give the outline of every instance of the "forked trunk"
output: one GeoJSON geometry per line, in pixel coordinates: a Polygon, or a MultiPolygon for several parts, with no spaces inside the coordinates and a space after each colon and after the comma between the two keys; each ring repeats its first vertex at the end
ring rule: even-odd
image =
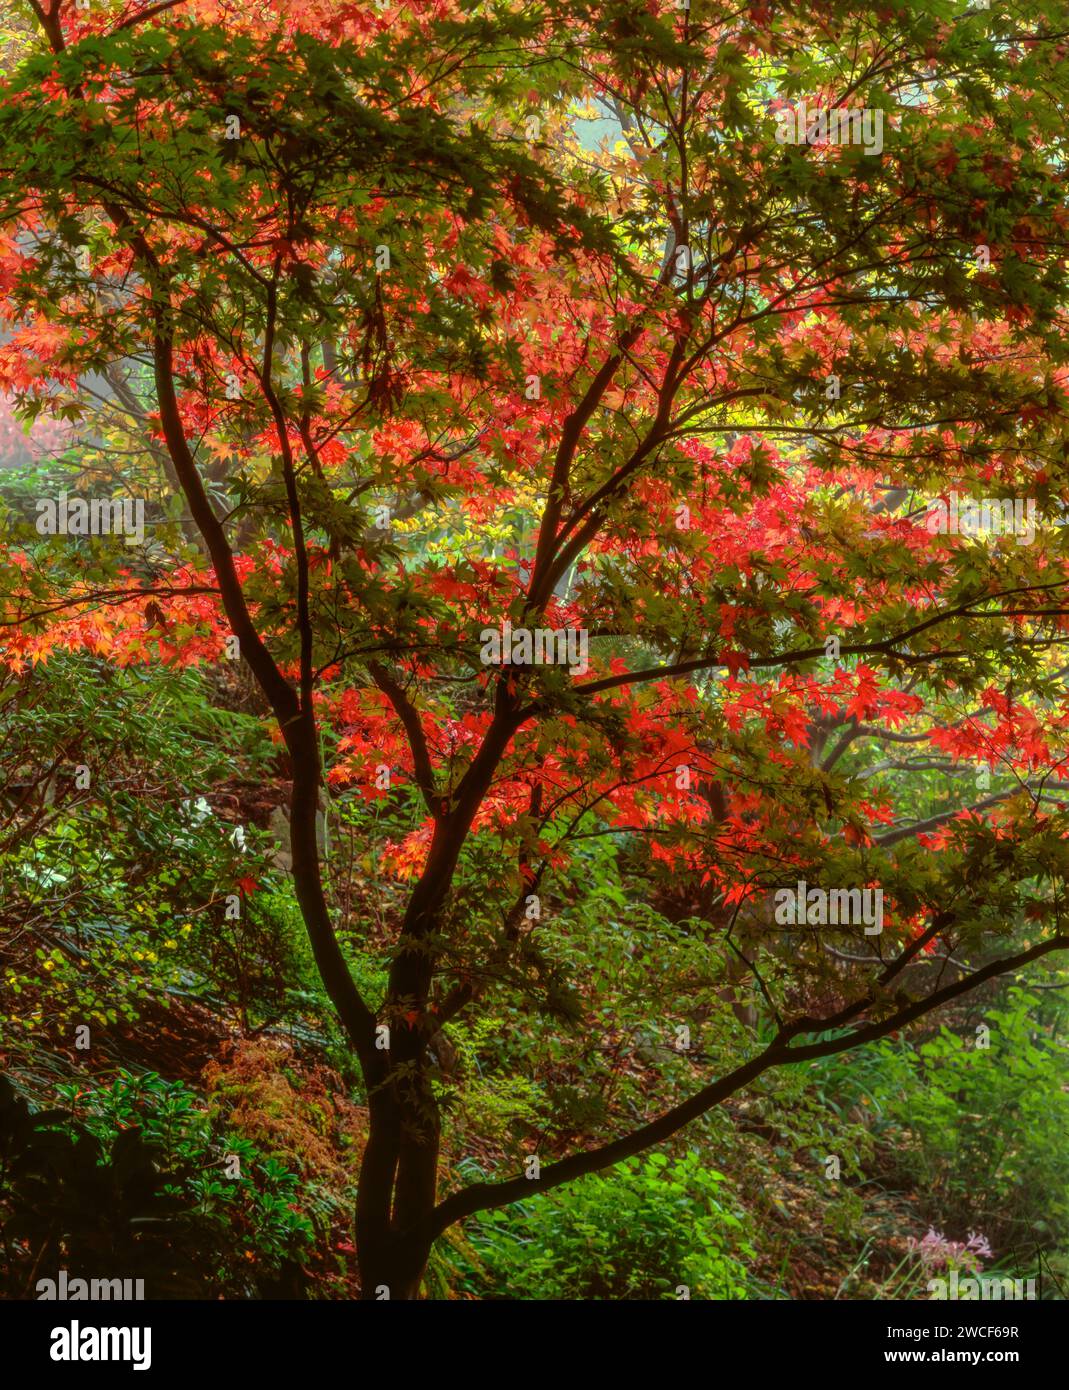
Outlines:
{"type": "Polygon", "coordinates": [[[418,1298],[431,1244],[423,1233],[435,1203],[440,1128],[435,1105],[431,1123],[416,1125],[410,1102],[398,1104],[396,1096],[379,1096],[371,1104],[371,1131],[361,1167],[356,1206],[356,1242],[363,1300],[410,1300],[418,1298]],[[407,1127],[400,1113],[402,1106],[410,1111],[407,1127]]]}

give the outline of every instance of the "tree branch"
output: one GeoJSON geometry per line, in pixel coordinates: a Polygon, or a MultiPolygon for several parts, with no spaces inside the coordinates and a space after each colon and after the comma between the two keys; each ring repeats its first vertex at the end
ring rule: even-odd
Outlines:
{"type": "MultiPolygon", "coordinates": [[[[572,1155],[542,1169],[537,1181],[523,1177],[496,1183],[476,1183],[444,1199],[427,1220],[425,1233],[434,1239],[455,1222],[480,1211],[494,1209],[551,1189],[590,1173],[597,1172],[661,1143],[772,1068],[835,1055],[890,1034],[993,977],[1005,974],[1056,950],[1069,949],[1069,936],[1057,936],[1028,950],[995,962],[876,1023],[850,1032],[842,1037],[797,1048],[789,1047],[793,1024],[780,1031],[769,1045],[754,1058],[638,1130],[595,1149],[572,1155]]],[[[805,1019],[804,1031],[816,1031],[829,1025],[805,1019]]]]}
{"type": "Polygon", "coordinates": [[[441,803],[436,791],[433,769],[426,738],[418,712],[402,688],[378,662],[371,661],[368,668],[377,686],[386,695],[404,727],[413,758],[416,781],[431,815],[437,819],[441,813],[441,803]]]}

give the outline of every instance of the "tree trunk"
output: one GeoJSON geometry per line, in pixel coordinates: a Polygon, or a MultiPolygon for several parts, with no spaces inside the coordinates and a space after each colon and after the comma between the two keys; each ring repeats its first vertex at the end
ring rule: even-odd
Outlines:
{"type": "Polygon", "coordinates": [[[422,1280],[429,1252],[429,1246],[422,1242],[404,1241],[394,1235],[370,1249],[364,1248],[360,1254],[361,1298],[365,1301],[416,1301],[419,1297],[422,1280]]]}
{"type": "MultiPolygon", "coordinates": [[[[412,1231],[424,1231],[435,1202],[441,1118],[430,1080],[430,1069],[420,1029],[391,1027],[392,1048],[375,1047],[374,1021],[363,1009],[333,929],[323,887],[317,840],[317,816],[321,779],[314,723],[308,710],[285,730],[293,768],[290,832],[293,883],[320,974],[359,1057],[368,1092],[370,1130],[360,1172],[355,1217],[355,1240],[364,1299],[416,1299],[431,1245],[424,1234],[414,1238],[412,1231]]],[[[419,971],[419,1002],[425,1003],[430,980],[419,971]]]]}
{"type": "Polygon", "coordinates": [[[414,1300],[418,1295],[431,1244],[424,1234],[436,1199],[440,1120],[425,1065],[418,1071],[415,1085],[399,1087],[396,1075],[386,1082],[386,1088],[370,1097],[371,1128],[360,1171],[356,1209],[356,1242],[362,1294],[364,1300],[414,1300]]]}

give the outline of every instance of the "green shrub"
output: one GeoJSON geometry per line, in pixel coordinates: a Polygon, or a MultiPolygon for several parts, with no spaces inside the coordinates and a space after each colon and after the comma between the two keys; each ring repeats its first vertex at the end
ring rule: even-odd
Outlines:
{"type": "Polygon", "coordinates": [[[151,1072],[138,1077],[122,1071],[111,1086],[85,1090],[72,1085],[59,1090],[77,1117],[74,1123],[104,1146],[121,1134],[136,1131],[157,1156],[168,1177],[163,1192],[176,1200],[197,1226],[203,1246],[201,1267],[206,1277],[205,1294],[252,1297],[284,1292],[295,1295],[304,1284],[299,1270],[316,1237],[307,1197],[299,1176],[244,1137],[214,1132],[204,1100],[182,1083],[166,1081],[151,1072]]]}
{"type": "Polygon", "coordinates": [[[684,1285],[692,1298],[735,1299],[747,1297],[746,1259],[753,1258],[742,1219],[725,1199],[724,1176],[705,1166],[696,1152],[671,1160],[656,1152],[642,1161],[628,1160],[607,1173],[591,1175],[528,1201],[477,1216],[467,1227],[469,1254],[450,1245],[437,1257],[455,1262],[465,1291],[482,1298],[652,1300],[677,1299],[684,1285]]]}
{"type": "Polygon", "coordinates": [[[1064,1246],[1069,1240],[1069,1156],[1064,1137],[1069,1127],[1069,1093],[1064,1048],[1056,1037],[1038,1030],[1036,1000],[1025,991],[1012,990],[1004,1007],[987,1011],[991,1045],[985,1048],[945,1030],[916,1049],[886,1042],[880,1049],[886,1086],[882,1104],[889,1118],[910,1132],[896,1144],[897,1161],[925,1196],[928,1218],[957,1235],[971,1229],[982,1231],[998,1250],[1064,1246]]]}
{"type": "Polygon", "coordinates": [[[160,1169],[159,1154],[135,1128],[116,1131],[106,1141],[72,1121],[68,1111],[33,1109],[4,1076],[0,1076],[0,1297],[34,1298],[38,1278],[56,1278],[62,1268],[74,1278],[144,1278],[148,1297],[191,1297],[199,1292],[198,1233],[186,1207],[169,1189],[169,1176],[160,1169]]]}

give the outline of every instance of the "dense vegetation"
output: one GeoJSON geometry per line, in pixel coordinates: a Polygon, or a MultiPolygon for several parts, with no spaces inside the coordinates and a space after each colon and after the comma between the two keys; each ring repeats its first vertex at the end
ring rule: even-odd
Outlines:
{"type": "Polygon", "coordinates": [[[761,6],[604,1],[19,0],[0,28],[0,1103],[0,1295],[31,1298],[41,1277],[144,1277],[148,1298],[920,1299],[952,1271],[1034,1279],[1037,1297],[1062,1298],[1069,1280],[1069,931],[1064,887],[1069,864],[1069,537],[1069,191],[1064,178],[1069,59],[1058,6],[830,2],[819,15],[761,6]],[[866,113],[850,140],[785,118],[801,108],[866,113]]]}

